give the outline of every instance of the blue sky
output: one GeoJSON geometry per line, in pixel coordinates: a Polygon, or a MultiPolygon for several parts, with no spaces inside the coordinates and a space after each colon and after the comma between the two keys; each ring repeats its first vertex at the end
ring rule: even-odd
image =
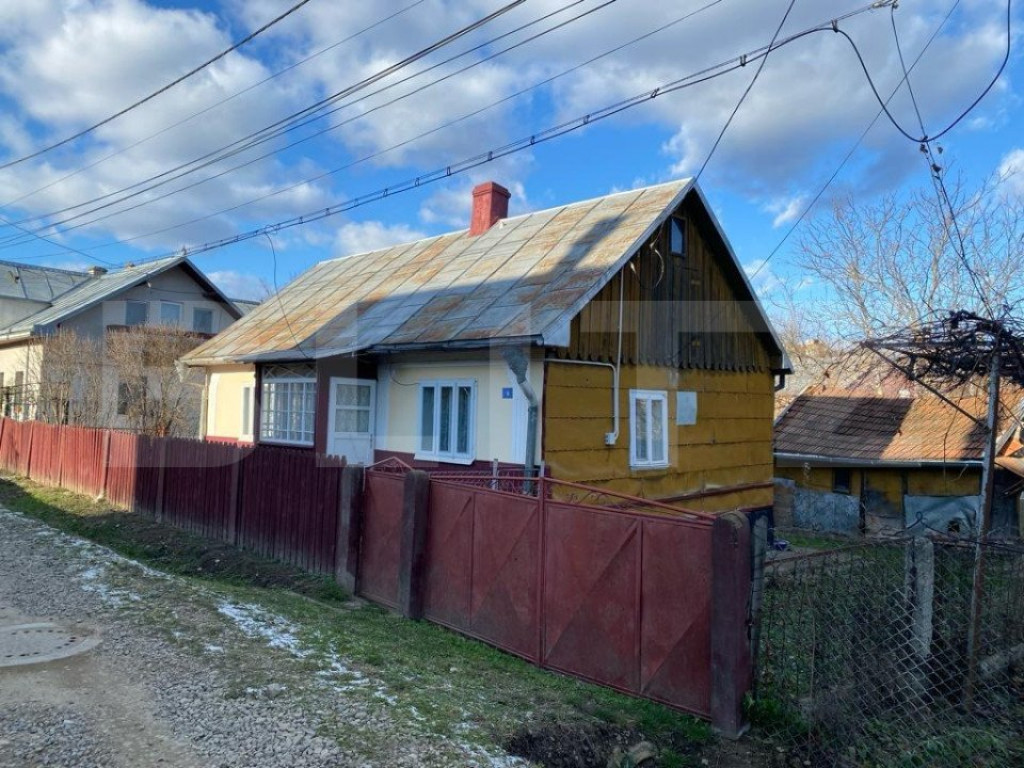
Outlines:
{"type": "MultiPolygon", "coordinates": [[[[321,209],[495,148],[756,49],[770,41],[789,0],[682,0],[527,0],[473,33],[341,102],[342,109],[299,130],[145,191],[196,160],[371,75],[505,5],[501,0],[402,0],[369,3],[312,1],[244,47],[151,102],[54,151],[0,171],[0,215],[12,225],[0,231],[0,258],[70,267],[144,260],[321,209]],[[510,52],[483,60],[520,40],[586,14],[510,52]],[[675,21],[674,25],[578,69],[578,65],[675,21]],[[480,110],[478,115],[438,131],[439,125],[480,110]]],[[[0,163],[15,160],[89,127],[162,86],[283,12],[295,0],[251,0],[148,2],[140,0],[38,0],[0,7],[0,163]]],[[[468,220],[471,186],[492,179],[512,189],[514,214],[695,173],[758,66],[753,62],[735,72],[657,99],[549,143],[426,187],[272,236],[281,285],[316,261],[462,227],[468,220]]],[[[812,35],[774,51],[700,179],[743,264],[756,271],[879,111],[850,45],[830,31],[812,35]]],[[[905,57],[913,62],[952,7],[953,13],[910,75],[927,127],[933,133],[953,120],[987,85],[1004,55],[1006,4],[992,0],[922,0],[901,3],[894,17],[905,57]]],[[[942,141],[945,159],[973,179],[1024,166],[1018,12],[1014,16],[1012,60],[987,98],[942,141]]],[[[823,199],[848,192],[863,198],[929,183],[919,149],[884,119],[877,123],[823,199]]],[[[271,242],[264,237],[196,255],[195,261],[234,296],[255,296],[275,281],[271,242]]],[[[839,23],[856,42],[881,92],[888,95],[902,77],[887,7],[839,23]]],[[[785,37],[868,5],[858,0],[797,0],[781,34],[785,37]]],[[[800,228],[756,278],[765,294],[802,279],[792,260],[800,228]]],[[[892,112],[908,130],[916,121],[905,90],[892,101],[892,112]]]]}

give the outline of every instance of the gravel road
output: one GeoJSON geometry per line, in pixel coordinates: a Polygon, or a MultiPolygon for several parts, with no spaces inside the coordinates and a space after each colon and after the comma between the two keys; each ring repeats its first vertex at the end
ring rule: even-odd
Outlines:
{"type": "Polygon", "coordinates": [[[311,664],[290,626],[255,605],[234,602],[199,583],[164,576],[90,543],[57,532],[36,521],[0,509],[0,626],[40,620],[100,631],[103,640],[94,650],[65,660],[32,666],[0,668],[0,768],[43,766],[75,768],[174,768],[308,766],[511,766],[525,763],[472,746],[433,736],[388,713],[388,693],[382,686],[335,659],[329,669],[311,664]]]}

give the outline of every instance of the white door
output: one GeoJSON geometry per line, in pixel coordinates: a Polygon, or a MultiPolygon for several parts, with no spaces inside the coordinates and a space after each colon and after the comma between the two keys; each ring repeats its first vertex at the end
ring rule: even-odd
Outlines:
{"type": "Polygon", "coordinates": [[[350,464],[369,464],[373,462],[373,445],[376,381],[342,378],[330,378],[330,401],[328,447],[328,454],[345,457],[350,464]]]}

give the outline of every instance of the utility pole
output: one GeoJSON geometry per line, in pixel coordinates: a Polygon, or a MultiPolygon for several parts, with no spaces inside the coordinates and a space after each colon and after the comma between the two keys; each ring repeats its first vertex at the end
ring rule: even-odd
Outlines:
{"type": "Polygon", "coordinates": [[[1000,330],[996,329],[989,369],[988,404],[986,424],[987,431],[982,470],[982,501],[979,518],[976,524],[970,619],[967,643],[968,668],[963,691],[964,708],[971,709],[977,673],[984,587],[985,553],[984,544],[991,528],[992,510],[994,496],[995,458],[999,406],[1000,400],[1001,345],[1000,330]]]}

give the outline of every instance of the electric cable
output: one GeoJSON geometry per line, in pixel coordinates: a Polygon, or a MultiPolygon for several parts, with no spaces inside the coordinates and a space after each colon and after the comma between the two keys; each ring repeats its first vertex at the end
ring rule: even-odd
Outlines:
{"type": "MultiPolygon", "coordinates": [[[[63,233],[129,212],[217,179],[305,142],[336,128],[365,118],[374,113],[526,44],[606,7],[617,0],[607,0],[599,5],[500,51],[496,52],[465,67],[380,105],[375,106],[341,122],[322,129],[282,147],[252,158],[232,167],[139,203],[70,227],[62,226],[124,202],[244,152],[294,129],[346,107],[360,103],[363,99],[383,92],[516,32],[540,22],[586,0],[575,0],[571,4],[548,14],[525,25],[423,70],[328,112],[309,119],[299,126],[291,126],[280,133],[264,137],[245,146],[225,153],[194,168],[188,169],[143,188],[130,192],[115,200],[40,227],[36,231],[59,227],[59,231],[63,233]]],[[[18,221],[24,223],[51,217],[128,191],[166,175],[166,172],[118,191],[107,193],[97,198],[56,211],[32,216],[18,221]]],[[[16,235],[0,241],[0,246],[20,245],[23,240],[16,235]]],[[[188,162],[174,170],[188,167],[188,162]]]]}
{"type": "MultiPolygon", "coordinates": [[[[384,24],[422,4],[425,0],[414,0],[413,2],[359,30],[279,70],[259,81],[229,95],[204,108],[122,148],[109,153],[47,184],[13,199],[0,204],[0,209],[7,208],[66,181],[111,159],[127,152],[145,143],[212,111],[257,88],[384,24]]],[[[52,212],[37,218],[45,218],[56,214],[52,212]]]]}
{"type": "MultiPolygon", "coordinates": [[[[337,204],[269,224],[254,230],[189,248],[190,253],[204,252],[260,236],[263,230],[278,231],[321,219],[462,173],[495,160],[552,140],[667,94],[703,83],[737,70],[779,48],[816,33],[833,30],[835,23],[878,9],[880,5],[876,2],[851,11],[838,18],[814,26],[789,36],[771,46],[761,47],[635,95],[581,116],[495,148],[374,191],[350,198],[337,204]]],[[[114,246],[129,241],[124,239],[90,247],[90,250],[114,246]]]]}
{"type": "Polygon", "coordinates": [[[40,156],[60,147],[64,146],[110,123],[168,91],[228,55],[286,18],[307,4],[311,0],[301,0],[272,20],[211,58],[148,95],[102,120],[63,139],[14,160],[0,163],[0,170],[4,170],[40,156]]]}

